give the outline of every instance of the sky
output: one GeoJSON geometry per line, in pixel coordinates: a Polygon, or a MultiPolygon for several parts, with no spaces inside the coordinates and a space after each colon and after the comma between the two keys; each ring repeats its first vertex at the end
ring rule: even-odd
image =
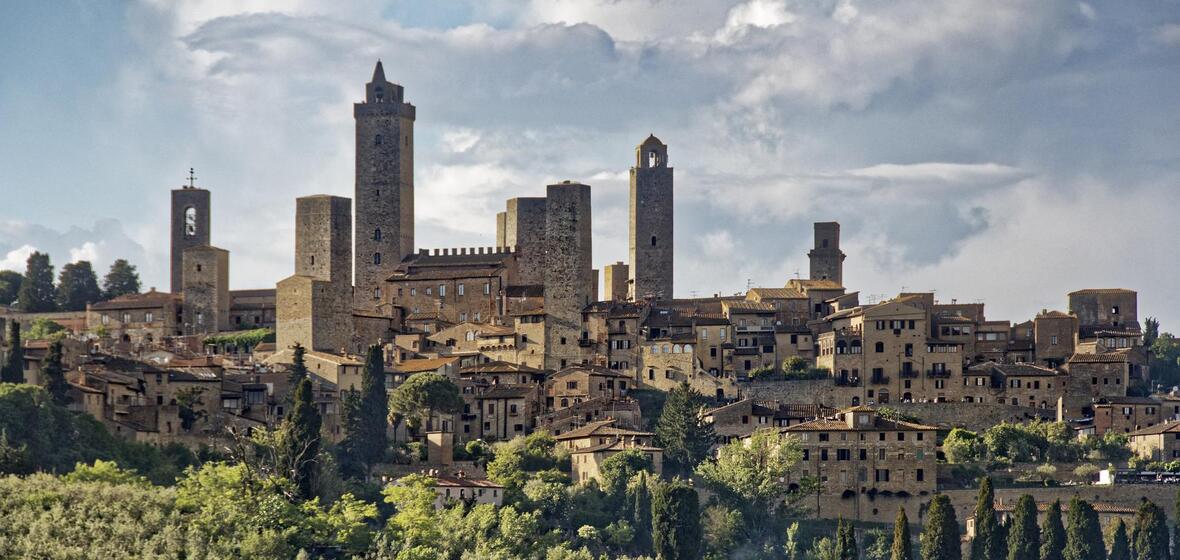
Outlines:
{"type": "Polygon", "coordinates": [[[667,144],[675,175],[675,284],[678,297],[731,294],[752,286],[780,286],[806,271],[813,221],[840,221],[846,285],[870,302],[904,291],[933,291],[942,302],[985,302],[988,319],[1026,320],[1043,309],[1065,309],[1069,290],[1121,286],[1139,291],[1139,317],[1157,316],[1165,329],[1180,329],[1180,260],[1174,256],[1180,229],[1180,0],[1067,1],[1051,0],[400,0],[339,2],[331,0],[16,0],[0,4],[0,207],[0,269],[22,270],[29,251],[47,251],[56,266],[86,258],[102,272],[118,257],[138,265],[145,284],[167,290],[169,195],[195,167],[198,185],[212,191],[213,244],[230,251],[232,288],[268,287],[293,272],[294,199],[311,194],[353,195],[353,103],[361,100],[377,59],[417,109],[415,136],[417,244],[422,248],[494,245],[495,215],[512,196],[542,196],[546,184],[573,178],[593,188],[594,262],[599,266],[627,258],[627,181],[635,147],[651,132],[667,144]]]}

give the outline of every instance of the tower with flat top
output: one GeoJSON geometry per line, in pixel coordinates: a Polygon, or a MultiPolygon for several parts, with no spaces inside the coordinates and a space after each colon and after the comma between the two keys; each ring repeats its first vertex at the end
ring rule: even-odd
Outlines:
{"type": "Polygon", "coordinates": [[[668,166],[666,145],[652,134],[636,148],[636,164],[630,171],[629,259],[629,291],[632,301],[673,299],[673,168],[668,166]]]}
{"type": "Polygon", "coordinates": [[[842,264],[846,256],[840,249],[840,226],[838,222],[816,222],[814,226],[814,247],[808,254],[810,263],[809,278],[813,280],[830,280],[842,286],[842,264]]]}

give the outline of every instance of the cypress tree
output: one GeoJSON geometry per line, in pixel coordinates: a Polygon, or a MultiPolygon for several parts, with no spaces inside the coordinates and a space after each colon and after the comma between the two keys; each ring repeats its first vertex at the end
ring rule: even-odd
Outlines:
{"type": "Polygon", "coordinates": [[[1135,539],[1134,544],[1135,556],[1136,560],[1170,560],[1169,540],[1166,516],[1160,507],[1152,502],[1145,500],[1141,505],[1136,515],[1135,524],[1135,539]]]}
{"type": "Polygon", "coordinates": [[[103,281],[103,298],[110,299],[123,295],[138,293],[141,287],[139,277],[135,265],[130,265],[126,259],[117,259],[112,264],[103,281]]]}
{"type": "Polygon", "coordinates": [[[70,401],[68,384],[64,376],[64,370],[62,362],[62,344],[61,340],[54,340],[50,345],[45,365],[43,369],[44,377],[44,387],[56,404],[63,406],[67,405],[70,401]]]}
{"type": "Polygon", "coordinates": [[[678,481],[658,485],[652,497],[652,522],[653,550],[658,560],[698,560],[701,555],[702,532],[700,518],[698,495],[694,489],[678,481]]]}
{"type": "Polygon", "coordinates": [[[913,560],[911,538],[908,519],[904,507],[899,507],[899,511],[895,520],[895,524],[891,552],[891,560],[913,560]]]}
{"type": "Polygon", "coordinates": [[[63,266],[60,273],[57,289],[57,300],[58,308],[64,311],[80,311],[85,309],[88,304],[98,302],[102,297],[102,293],[99,288],[96,275],[89,261],[78,261],[63,266]]]}
{"type": "Polygon", "coordinates": [[[1022,495],[1017,502],[1012,520],[1009,528],[1007,560],[1038,560],[1040,551],[1040,537],[1037,522],[1037,511],[1035,500],[1029,495],[1022,495]]]}
{"type": "Polygon", "coordinates": [[[1125,522],[1120,518],[1116,520],[1108,560],[1131,560],[1131,555],[1125,522]]]}
{"type": "Polygon", "coordinates": [[[372,467],[383,459],[388,445],[387,435],[389,412],[389,404],[385,386],[384,361],[381,347],[373,344],[369,349],[362,377],[362,385],[359,398],[353,405],[345,407],[351,418],[346,418],[346,424],[350,429],[342,446],[346,457],[345,462],[352,462],[363,468],[364,473],[367,477],[372,467]]]}
{"type": "Polygon", "coordinates": [[[704,398],[702,394],[689,386],[687,382],[683,381],[669,392],[656,427],[657,440],[664,450],[665,468],[677,473],[691,473],[697,464],[707,457],[711,446],[715,441],[715,435],[712,424],[703,422],[699,414],[704,398]]]}
{"type": "Polygon", "coordinates": [[[990,478],[985,476],[981,478],[980,488],[974,513],[975,519],[975,535],[971,542],[970,553],[970,560],[1002,560],[1007,555],[1003,540],[1003,532],[997,519],[994,507],[994,491],[990,478]]]}
{"type": "Polygon", "coordinates": [[[652,497],[650,483],[646,470],[641,470],[631,482],[628,487],[627,508],[630,515],[630,521],[635,530],[635,537],[634,544],[641,550],[648,551],[651,546],[652,516],[652,497]]]}
{"type": "Polygon", "coordinates": [[[921,560],[961,560],[960,533],[953,507],[945,494],[937,494],[932,500],[929,507],[926,524],[920,537],[921,553],[921,560]]]}
{"type": "Polygon", "coordinates": [[[841,516],[838,520],[836,540],[837,550],[839,560],[858,560],[859,556],[859,552],[855,538],[855,530],[851,523],[845,521],[841,516]]]}
{"type": "Polygon", "coordinates": [[[306,349],[298,342],[293,345],[292,363],[288,371],[288,382],[292,390],[295,390],[300,382],[307,377],[308,373],[306,368],[305,355],[306,349]]]}
{"type": "Polygon", "coordinates": [[[293,407],[290,415],[286,418],[284,429],[285,459],[287,467],[303,498],[308,499],[312,497],[314,477],[316,470],[320,443],[322,419],[314,402],[311,380],[305,378],[300,381],[295,391],[293,407]]]}
{"type": "Polygon", "coordinates": [[[26,272],[18,294],[18,301],[19,307],[22,311],[31,313],[56,311],[56,307],[53,269],[48,255],[40,252],[34,252],[28,257],[26,272]]]}
{"type": "Polygon", "coordinates": [[[1041,530],[1041,547],[1040,560],[1064,560],[1063,552],[1066,544],[1066,535],[1063,523],[1060,500],[1055,500],[1048,508],[1041,530]]]}
{"type": "Polygon", "coordinates": [[[0,382],[9,383],[24,383],[23,367],[24,355],[20,335],[20,325],[18,321],[9,319],[8,354],[4,365],[0,370],[0,382]]]}
{"type": "Polygon", "coordinates": [[[1096,513],[1089,503],[1076,497],[1071,500],[1067,515],[1066,542],[1064,553],[1064,560],[1105,560],[1106,556],[1101,530],[1096,513]]]}

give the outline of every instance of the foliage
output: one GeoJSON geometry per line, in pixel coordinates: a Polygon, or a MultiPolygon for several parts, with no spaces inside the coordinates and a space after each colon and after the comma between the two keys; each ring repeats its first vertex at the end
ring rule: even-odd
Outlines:
{"type": "Polygon", "coordinates": [[[194,428],[197,421],[204,418],[208,415],[207,411],[202,408],[197,408],[205,405],[201,398],[205,391],[205,388],[193,386],[181,389],[176,392],[175,398],[178,408],[178,415],[181,421],[181,428],[186,431],[190,431],[194,428]]]}
{"type": "Polygon", "coordinates": [[[800,356],[792,356],[783,360],[781,368],[784,373],[798,372],[802,372],[808,369],[810,362],[806,359],[800,356]]]}
{"type": "Polygon", "coordinates": [[[44,377],[45,388],[55,404],[62,406],[68,405],[70,401],[69,386],[65,378],[62,360],[62,342],[58,340],[50,344],[49,349],[42,372],[44,377]]]}
{"type": "Polygon", "coordinates": [[[802,473],[793,473],[802,456],[796,440],[772,430],[763,430],[754,433],[748,440],[732,442],[720,448],[716,459],[704,462],[698,466],[696,472],[704,484],[717,493],[722,500],[739,509],[754,512],[759,518],[775,513],[802,497],[804,489],[790,490],[791,480],[806,482],[802,473]]]}
{"type": "Polygon", "coordinates": [[[31,322],[25,338],[31,340],[37,340],[54,339],[59,338],[64,335],[65,327],[56,322],[46,318],[37,318],[31,322]]]}
{"type": "Polygon", "coordinates": [[[607,495],[613,498],[623,499],[628,484],[635,476],[644,471],[649,471],[653,468],[651,462],[642,450],[633,448],[616,453],[603,461],[600,467],[600,474],[602,481],[602,486],[607,495]]]}
{"type": "Polygon", "coordinates": [[[663,410],[657,424],[656,435],[658,444],[663,448],[664,468],[671,473],[689,474],[695,467],[708,456],[709,450],[715,440],[715,436],[712,424],[703,421],[700,413],[705,401],[702,394],[689,386],[687,382],[683,381],[669,392],[663,410]]]}
{"type": "Polygon", "coordinates": [[[920,538],[922,560],[961,560],[959,525],[955,516],[954,509],[948,497],[944,494],[936,494],[930,503],[927,515],[927,521],[920,538]]]}
{"type": "Polygon", "coordinates": [[[840,560],[858,560],[859,556],[859,552],[855,536],[855,532],[854,528],[850,522],[845,522],[843,518],[839,518],[837,527],[836,540],[837,555],[840,560]]]}
{"type": "Polygon", "coordinates": [[[812,546],[807,555],[807,560],[842,560],[839,549],[839,545],[834,539],[827,537],[823,537],[813,542],[812,546]]]}
{"type": "Polygon", "coordinates": [[[862,536],[863,546],[863,553],[862,557],[866,560],[890,560],[892,543],[892,535],[887,531],[879,527],[865,531],[862,536]]]}
{"type": "Polygon", "coordinates": [[[890,557],[891,560],[913,560],[911,538],[908,518],[904,507],[899,507],[899,511],[895,520],[890,557]]]}
{"type": "Polygon", "coordinates": [[[295,387],[304,379],[308,378],[308,372],[305,359],[306,349],[300,343],[296,342],[292,349],[292,362],[288,370],[288,382],[290,386],[295,387]]]}
{"type": "Polygon", "coordinates": [[[250,330],[221,333],[208,336],[203,339],[202,343],[207,346],[230,347],[241,349],[252,349],[259,344],[265,342],[275,342],[275,333],[274,329],[268,328],[259,328],[250,330]]]}
{"type": "Polygon", "coordinates": [[[953,428],[944,439],[942,448],[949,463],[963,463],[979,460],[983,451],[983,442],[977,433],[961,428],[953,428]]]}
{"type": "Polygon", "coordinates": [[[1180,340],[1172,334],[1164,332],[1158,335],[1149,347],[1152,357],[1150,370],[1153,380],[1167,386],[1175,386],[1180,385],[1180,340]]]}
{"type": "Polygon", "coordinates": [[[1125,523],[1121,518],[1117,518],[1113,530],[1108,560],[1131,560],[1131,552],[1125,523]]]}
{"type": "Polygon", "coordinates": [[[1105,560],[1106,553],[1097,514],[1089,503],[1076,497],[1071,500],[1067,514],[1066,539],[1066,544],[1063,556],[1065,560],[1105,560]]]}
{"type": "MultiPolygon", "coordinates": [[[[1063,422],[1037,421],[1025,423],[1014,423],[1002,422],[990,428],[983,433],[981,450],[987,459],[994,461],[1005,461],[1013,463],[1039,463],[1074,462],[1083,456],[1085,449],[1073,436],[1072,429],[1063,422]]],[[[966,460],[971,454],[970,445],[963,442],[971,440],[967,433],[959,433],[947,454],[948,460],[953,457],[966,460]]],[[[953,430],[947,439],[950,440],[957,430],[953,430]]]]}
{"type": "Polygon", "coordinates": [[[497,443],[493,448],[494,458],[487,466],[488,479],[504,486],[506,496],[518,498],[518,493],[529,480],[537,476],[543,476],[551,479],[556,475],[558,481],[566,477],[562,474],[555,471],[564,460],[568,460],[568,454],[557,448],[556,440],[545,431],[540,431],[524,436],[518,436],[506,442],[497,443]]]}
{"type": "Polygon", "coordinates": [[[66,264],[61,268],[57,289],[57,302],[59,310],[68,311],[78,311],[85,310],[87,305],[102,300],[102,293],[99,288],[96,275],[89,261],[81,260],[76,262],[66,264]]]}
{"type": "Polygon", "coordinates": [[[53,282],[54,275],[49,255],[39,252],[34,252],[28,257],[26,271],[18,293],[18,306],[20,310],[29,313],[51,312],[57,309],[55,288],[53,282]]]}
{"type": "Polygon", "coordinates": [[[691,486],[676,481],[658,485],[653,493],[652,502],[652,523],[653,549],[659,560],[695,560],[701,556],[702,533],[697,492],[691,486]]]}
{"type": "Polygon", "coordinates": [[[1018,500],[1008,529],[1007,560],[1038,560],[1040,548],[1040,536],[1037,524],[1037,511],[1034,498],[1029,495],[1022,495],[1018,500]]]}
{"type": "MultiPolygon", "coordinates": [[[[739,511],[717,504],[713,504],[704,508],[701,519],[702,533],[706,558],[730,558],[741,537],[742,516],[739,511]]],[[[788,528],[788,543],[785,548],[791,550],[793,546],[797,556],[798,542],[790,540],[792,534],[788,528]]],[[[793,525],[797,535],[798,527],[797,523],[793,525]]],[[[790,552],[786,556],[791,557],[790,552]]]]}
{"type": "Polygon", "coordinates": [[[312,497],[314,480],[316,473],[316,461],[320,447],[320,433],[322,421],[318,408],[313,400],[311,379],[303,378],[296,388],[291,412],[284,421],[283,432],[284,456],[286,464],[290,466],[292,479],[305,499],[312,497]]]}
{"type": "Polygon", "coordinates": [[[7,306],[11,305],[17,300],[20,287],[23,282],[23,276],[18,272],[7,270],[0,270],[0,306],[7,306]]]}
{"type": "Polygon", "coordinates": [[[131,470],[120,469],[114,461],[95,460],[91,465],[77,463],[73,471],[62,478],[68,482],[95,482],[114,485],[125,484],[148,485],[148,481],[131,470]]]}
{"type": "Polygon", "coordinates": [[[396,388],[389,397],[388,411],[400,421],[404,419],[415,430],[419,428],[423,419],[430,421],[436,412],[443,414],[455,414],[462,411],[464,402],[456,385],[449,378],[437,373],[425,372],[411,375],[406,381],[396,388]]]}
{"type": "Polygon", "coordinates": [[[363,476],[367,477],[372,467],[384,458],[388,445],[387,434],[389,411],[389,403],[386,395],[383,353],[379,345],[371,345],[369,349],[362,377],[362,387],[359,395],[349,397],[345,402],[345,419],[346,437],[339,447],[343,471],[351,477],[363,476]]]}
{"type": "Polygon", "coordinates": [[[1041,527],[1041,539],[1040,560],[1063,560],[1065,547],[1067,538],[1062,519],[1061,505],[1059,500],[1055,500],[1049,507],[1041,527]]]}
{"type": "Polygon", "coordinates": [[[0,369],[0,382],[5,383],[23,383],[24,379],[23,368],[23,349],[21,341],[20,323],[17,321],[9,321],[8,338],[8,351],[6,361],[0,369]]]}
{"type": "Polygon", "coordinates": [[[1135,537],[1134,544],[1135,557],[1139,560],[1170,560],[1168,527],[1166,516],[1161,508],[1151,501],[1143,501],[1136,515],[1134,533],[1135,537]]]}
{"type": "Polygon", "coordinates": [[[1113,462],[1120,462],[1128,459],[1131,455],[1129,444],[1129,437],[1125,434],[1110,430],[1100,437],[1089,437],[1084,441],[1084,445],[1089,451],[1089,455],[1092,459],[1113,462]]]}
{"type": "Polygon", "coordinates": [[[110,299],[123,295],[139,293],[141,285],[139,277],[135,266],[130,264],[124,259],[116,259],[111,265],[108,273],[104,276],[103,285],[103,298],[110,299]]]}

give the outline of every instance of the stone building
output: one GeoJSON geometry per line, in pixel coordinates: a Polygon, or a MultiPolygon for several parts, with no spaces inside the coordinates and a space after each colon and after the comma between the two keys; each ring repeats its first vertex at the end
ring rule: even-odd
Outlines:
{"type": "Polygon", "coordinates": [[[1180,460],[1180,421],[1174,420],[1138,429],[1128,434],[1129,446],[1133,454],[1142,459],[1157,461],[1173,461],[1180,460]]]}
{"type": "Polygon", "coordinates": [[[651,471],[658,477],[662,472],[662,448],[642,444],[625,437],[621,437],[603,444],[576,449],[570,453],[571,467],[571,478],[578,483],[586,483],[592,480],[601,480],[601,469],[604,462],[612,456],[627,450],[636,449],[643,453],[651,466],[651,471]]]}
{"type": "Polygon", "coordinates": [[[246,330],[260,328],[274,328],[276,320],[276,289],[262,289],[231,290],[229,294],[230,300],[230,330],[246,330]]]}
{"type": "Polygon", "coordinates": [[[1075,348],[1075,340],[1079,331],[1079,322],[1076,316],[1056,311],[1043,310],[1034,318],[1035,356],[1038,363],[1047,367],[1054,368],[1063,365],[1068,358],[1073,355],[1075,348]]]}
{"type": "Polygon", "coordinates": [[[616,399],[626,397],[629,387],[633,387],[631,377],[609,369],[593,366],[578,365],[565,368],[552,374],[545,382],[544,391],[544,410],[549,411],[558,411],[593,399],[616,399]]]}
{"type": "Polygon", "coordinates": [[[792,404],[775,401],[757,401],[747,398],[705,411],[702,415],[702,421],[712,425],[717,439],[716,444],[722,445],[748,437],[759,429],[772,428],[783,428],[835,414],[837,410],[817,404],[792,404]]]}
{"type": "Polygon", "coordinates": [[[668,166],[666,145],[652,134],[636,148],[636,165],[630,169],[629,258],[630,271],[630,293],[632,301],[670,299],[674,298],[673,287],[673,272],[674,256],[673,251],[674,211],[673,168],[668,166]]]}
{"type": "Polygon", "coordinates": [[[277,283],[277,323],[276,346],[280,351],[298,343],[310,350],[338,352],[349,347],[353,336],[352,319],[352,288],[349,281],[351,265],[351,201],[347,198],[323,195],[297,198],[296,211],[296,233],[295,274],[277,283]]]}
{"type": "Polygon", "coordinates": [[[1114,396],[1097,399],[1093,402],[1094,420],[1093,424],[1095,436],[1102,436],[1108,432],[1127,434],[1162,423],[1167,417],[1160,401],[1152,397],[1114,396]]]}
{"type": "Polygon", "coordinates": [[[423,249],[405,258],[393,271],[387,279],[388,301],[393,308],[400,309],[404,316],[421,313],[437,313],[439,320],[450,323],[501,321],[505,313],[504,302],[505,291],[517,276],[517,253],[505,248],[480,247],[476,248],[454,248],[430,251],[423,249]]]}
{"type": "Polygon", "coordinates": [[[189,247],[183,253],[182,265],[183,271],[182,277],[184,309],[184,334],[209,334],[233,329],[230,323],[230,312],[231,300],[229,288],[229,251],[208,245],[189,247]]]}
{"type": "Polygon", "coordinates": [[[404,87],[386,80],[382,64],[378,60],[372,79],[366,86],[365,101],[354,104],[354,118],[356,122],[355,207],[355,304],[358,309],[375,310],[383,299],[382,293],[386,281],[404,257],[414,251],[414,142],[413,127],[416,116],[415,106],[404,101],[404,87]]]}
{"type": "Polygon", "coordinates": [[[171,191],[171,255],[170,259],[171,275],[171,292],[178,294],[183,291],[183,257],[185,250],[194,247],[206,246],[210,244],[210,193],[207,189],[196,188],[190,185],[171,191]]]}
{"type": "Polygon", "coordinates": [[[545,235],[546,247],[544,278],[545,346],[545,369],[558,369],[582,362],[583,355],[578,342],[582,337],[582,309],[591,302],[595,280],[592,275],[591,190],[587,185],[566,181],[547,186],[545,235]]]}
{"type": "Polygon", "coordinates": [[[546,197],[516,197],[508,200],[504,217],[504,234],[502,247],[515,248],[519,253],[518,274],[514,280],[517,285],[528,286],[545,284],[544,268],[545,264],[546,208],[546,197]]]}
{"type": "Polygon", "coordinates": [[[620,261],[613,264],[606,265],[603,270],[604,282],[604,289],[603,300],[608,301],[626,301],[628,298],[627,288],[629,279],[629,268],[627,264],[620,261]]]}
{"type": "Polygon", "coordinates": [[[183,335],[183,324],[181,298],[174,294],[158,292],[153,289],[141,294],[128,294],[103,302],[88,305],[86,313],[86,329],[92,332],[104,331],[113,339],[120,342],[138,345],[162,341],[166,337],[183,335]]]}
{"type": "Polygon", "coordinates": [[[840,249],[840,227],[838,222],[816,222],[814,226],[814,248],[808,253],[809,261],[809,279],[814,280],[830,280],[838,285],[843,285],[842,270],[843,262],[846,256],[840,249]]]}
{"type": "Polygon", "coordinates": [[[1126,330],[1139,331],[1140,326],[1137,317],[1137,295],[1135,291],[1124,289],[1084,289],[1069,293],[1069,312],[1078,318],[1081,339],[1093,338],[1096,331],[1105,330],[1126,330]]]}

